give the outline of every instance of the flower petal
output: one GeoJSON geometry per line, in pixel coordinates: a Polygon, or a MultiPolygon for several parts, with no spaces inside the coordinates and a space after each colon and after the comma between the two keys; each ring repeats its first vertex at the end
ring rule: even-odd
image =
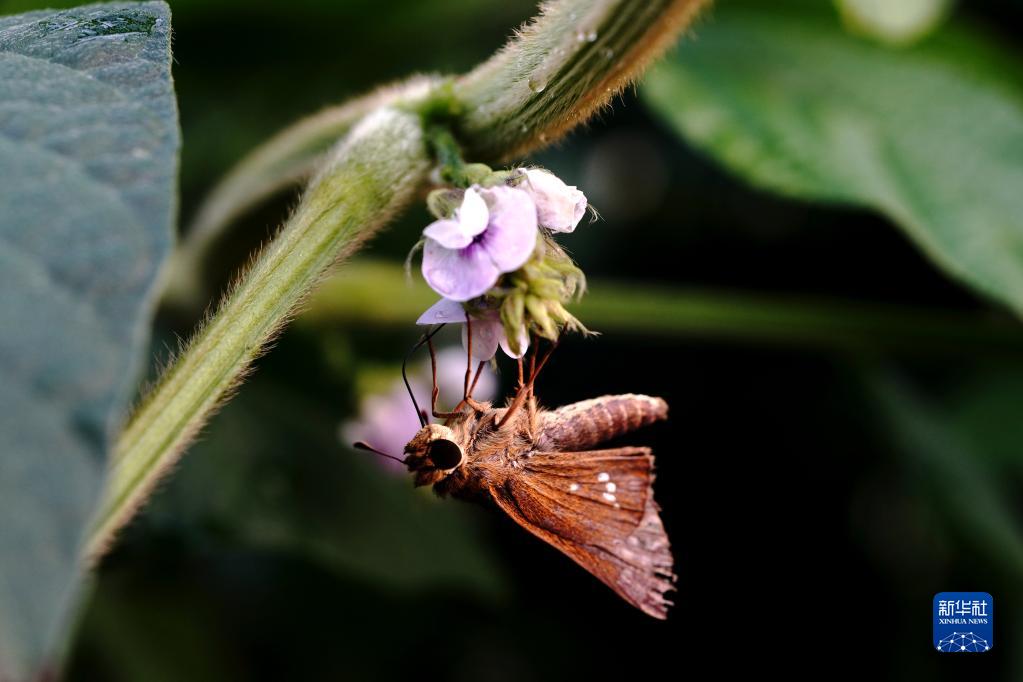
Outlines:
{"type": "MultiPolygon", "coordinates": [[[[472,335],[472,357],[477,362],[488,361],[494,357],[498,348],[501,339],[503,335],[501,322],[497,319],[483,318],[473,318],[471,323],[472,335]]],[[[467,325],[462,331],[463,347],[467,347],[467,325]]]]}
{"type": "Polygon", "coordinates": [[[446,298],[455,301],[463,302],[481,295],[493,287],[501,273],[488,254],[479,244],[472,244],[463,249],[446,249],[434,240],[427,240],[424,246],[422,269],[424,278],[434,291],[446,298]]]}
{"type": "Polygon", "coordinates": [[[444,298],[442,298],[425,311],[418,319],[416,325],[428,325],[446,323],[464,323],[466,319],[466,314],[461,303],[444,298]]]}
{"type": "Polygon", "coordinates": [[[426,227],[423,232],[424,236],[437,241],[446,248],[451,249],[463,248],[472,243],[474,237],[486,229],[488,221],[489,211],[486,203],[475,188],[470,188],[465,191],[462,202],[452,218],[437,220],[426,227]]]}
{"type": "Polygon", "coordinates": [[[440,219],[429,224],[423,231],[424,236],[435,241],[445,248],[454,249],[463,248],[472,242],[473,236],[468,234],[464,231],[460,222],[455,219],[440,219]]]}
{"type": "Polygon", "coordinates": [[[500,186],[482,191],[490,206],[490,217],[487,229],[476,243],[483,247],[500,272],[511,272],[518,269],[527,261],[534,251],[538,234],[536,207],[530,195],[522,189],[500,186]]]}
{"type": "Polygon", "coordinates": [[[506,334],[502,325],[502,332],[500,340],[500,346],[504,353],[510,357],[516,359],[524,356],[529,346],[529,335],[524,327],[520,327],[518,334],[518,343],[520,352],[516,354],[511,351],[506,334]]]}
{"type": "Polygon", "coordinates": [[[489,209],[483,198],[479,193],[479,189],[475,186],[467,189],[461,206],[456,213],[456,218],[461,224],[464,231],[471,236],[475,236],[483,232],[487,228],[489,217],[489,209]]]}
{"type": "Polygon", "coordinates": [[[540,225],[556,232],[570,233],[574,230],[585,213],[587,202],[585,195],[575,187],[566,185],[563,181],[550,172],[538,169],[529,169],[525,171],[528,180],[522,186],[532,197],[536,205],[538,221],[540,225]]]}

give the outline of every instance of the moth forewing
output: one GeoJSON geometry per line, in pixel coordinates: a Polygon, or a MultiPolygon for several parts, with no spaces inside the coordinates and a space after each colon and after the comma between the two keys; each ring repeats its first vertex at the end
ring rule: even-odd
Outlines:
{"type": "Polygon", "coordinates": [[[668,416],[663,399],[631,394],[595,398],[553,410],[520,410],[508,415],[505,408],[494,409],[487,403],[465,408],[442,425],[427,425],[406,448],[408,468],[416,474],[416,485],[431,483],[439,494],[493,503],[530,532],[562,551],[631,603],[653,617],[664,618],[670,604],[663,595],[673,588],[672,555],[653,497],[653,456],[648,448],[625,447],[601,450],[589,449],[607,440],[668,416]],[[461,463],[450,471],[442,470],[430,459],[429,444],[440,433],[465,451],[461,463]]]}

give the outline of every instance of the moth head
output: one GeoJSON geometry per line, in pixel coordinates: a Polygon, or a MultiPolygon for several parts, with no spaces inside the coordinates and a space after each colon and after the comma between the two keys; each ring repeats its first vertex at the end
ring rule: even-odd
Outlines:
{"type": "Polygon", "coordinates": [[[422,428],[406,446],[404,451],[406,455],[405,464],[415,475],[415,486],[429,485],[444,479],[465,462],[466,458],[465,452],[452,428],[438,424],[428,424],[422,428]]]}

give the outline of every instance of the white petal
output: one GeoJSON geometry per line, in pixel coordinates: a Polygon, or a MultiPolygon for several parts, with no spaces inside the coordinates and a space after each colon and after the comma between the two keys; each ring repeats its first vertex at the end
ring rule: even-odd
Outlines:
{"type": "Polygon", "coordinates": [[[489,218],[489,210],[487,204],[479,193],[478,188],[474,186],[466,190],[461,206],[456,213],[456,219],[461,223],[463,231],[470,236],[475,236],[481,233],[486,229],[489,218]]]}
{"type": "Polygon", "coordinates": [[[415,323],[419,325],[428,325],[446,323],[464,323],[466,319],[466,314],[461,303],[444,298],[442,298],[425,311],[415,323]]]}
{"type": "Polygon", "coordinates": [[[437,241],[441,245],[449,249],[456,249],[463,248],[471,244],[474,238],[486,229],[489,215],[489,210],[486,203],[475,188],[470,188],[465,191],[462,203],[452,218],[437,220],[426,227],[423,232],[424,236],[437,241]]]}
{"type": "Polygon", "coordinates": [[[529,336],[525,328],[523,327],[519,329],[518,335],[519,353],[516,354],[511,351],[506,334],[502,327],[500,346],[504,353],[510,357],[516,359],[524,356],[529,346],[529,336]]]}
{"type": "Polygon", "coordinates": [[[528,180],[522,186],[532,197],[536,206],[539,225],[556,232],[572,233],[585,213],[587,202],[585,195],[574,186],[569,186],[550,172],[538,169],[530,169],[525,171],[528,180]]]}

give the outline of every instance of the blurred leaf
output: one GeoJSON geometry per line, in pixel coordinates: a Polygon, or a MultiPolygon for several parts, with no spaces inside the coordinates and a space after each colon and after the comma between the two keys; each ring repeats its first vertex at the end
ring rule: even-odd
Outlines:
{"type": "Polygon", "coordinates": [[[437,499],[429,489],[413,490],[411,478],[403,469],[388,468],[369,455],[344,448],[337,437],[342,414],[282,384],[273,384],[261,374],[218,417],[205,438],[192,449],[163,492],[155,498],[145,515],[151,523],[185,529],[208,528],[246,547],[297,554],[322,563],[339,574],[394,589],[421,590],[430,587],[447,587],[496,599],[503,591],[501,570],[479,536],[473,516],[482,511],[463,502],[437,499]]]}
{"type": "Polygon", "coordinates": [[[895,45],[909,44],[921,38],[937,27],[947,15],[950,9],[950,0],[834,0],[847,25],[853,32],[895,45]]]}
{"type": "MultiPolygon", "coordinates": [[[[904,306],[878,306],[843,300],[706,290],[696,288],[656,286],[622,281],[590,280],[584,299],[568,308],[593,331],[659,335],[669,337],[701,336],[852,350],[906,351],[915,355],[932,352],[959,355],[981,352],[1019,355],[1023,350],[1023,329],[1012,319],[1001,321],[969,315],[925,311],[904,306]]],[[[321,286],[298,321],[302,324],[327,325],[343,322],[408,325],[439,298],[416,273],[407,279],[399,265],[359,258],[321,286]]]]}
{"type": "Polygon", "coordinates": [[[798,197],[872,207],[891,217],[941,268],[973,287],[1023,313],[1023,112],[1023,100],[1012,73],[978,76],[977,64],[962,55],[970,34],[959,26],[949,31],[953,36],[911,50],[893,51],[857,40],[842,31],[835,17],[808,11],[798,14],[775,7],[739,8],[723,3],[693,41],[650,75],[644,90],[648,102],[687,140],[757,186],[798,197]]]}
{"type": "Polygon", "coordinates": [[[170,75],[170,15],[165,3],[95,5],[59,13],[43,12],[0,19],[0,259],[0,316],[4,320],[0,343],[0,511],[0,677],[20,679],[41,664],[59,631],[75,588],[80,534],[98,496],[111,433],[117,428],[146,348],[156,274],[170,248],[178,141],[177,116],[170,75]]]}
{"type": "MultiPolygon", "coordinates": [[[[954,530],[991,562],[1000,566],[1017,580],[1023,576],[1023,525],[1009,502],[999,464],[988,456],[992,444],[986,443],[982,434],[969,433],[957,425],[954,411],[927,402],[905,382],[891,374],[878,371],[868,376],[868,386],[896,438],[896,446],[904,456],[911,475],[925,486],[949,529],[954,530]]],[[[996,442],[1002,434],[1000,430],[991,434],[996,442]]]]}
{"type": "Polygon", "coordinates": [[[1023,421],[1020,417],[1020,409],[1023,404],[1023,368],[1017,365],[1005,363],[993,368],[975,372],[953,393],[948,403],[952,423],[979,448],[986,459],[1001,470],[1014,475],[1016,481],[1023,482],[1023,421]]]}

